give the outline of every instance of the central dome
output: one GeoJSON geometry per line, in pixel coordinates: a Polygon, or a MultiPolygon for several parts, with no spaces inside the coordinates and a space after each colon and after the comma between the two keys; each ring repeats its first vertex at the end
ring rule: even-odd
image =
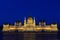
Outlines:
{"type": "Polygon", "coordinates": [[[32,17],[28,17],[28,20],[33,20],[32,17]]]}
{"type": "Polygon", "coordinates": [[[28,17],[27,23],[30,24],[34,23],[33,22],[33,21],[32,17],[28,17]]]}

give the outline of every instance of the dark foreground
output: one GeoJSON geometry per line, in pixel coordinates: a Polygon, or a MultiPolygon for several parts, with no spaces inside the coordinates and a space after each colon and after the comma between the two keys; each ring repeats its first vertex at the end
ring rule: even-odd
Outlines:
{"type": "Polygon", "coordinates": [[[59,38],[60,35],[60,32],[0,32],[0,40],[60,40],[60,36],[59,38]]]}

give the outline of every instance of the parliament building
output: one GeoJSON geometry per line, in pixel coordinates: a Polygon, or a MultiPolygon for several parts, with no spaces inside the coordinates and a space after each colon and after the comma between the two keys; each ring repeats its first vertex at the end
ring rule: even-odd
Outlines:
{"type": "Polygon", "coordinates": [[[37,24],[36,26],[35,16],[34,19],[32,17],[28,17],[28,19],[24,18],[24,25],[22,25],[22,22],[18,22],[18,21],[14,23],[14,25],[7,24],[3,24],[3,30],[1,31],[16,31],[14,30],[23,31],[43,31],[41,30],[48,31],[58,31],[57,24],[54,24],[46,25],[46,22],[41,21],[43,22],[39,22],[38,26],[37,24]]]}

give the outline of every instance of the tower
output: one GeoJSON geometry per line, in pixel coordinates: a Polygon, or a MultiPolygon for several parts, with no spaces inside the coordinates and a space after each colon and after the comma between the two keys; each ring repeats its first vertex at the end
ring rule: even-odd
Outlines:
{"type": "Polygon", "coordinates": [[[19,23],[19,27],[21,27],[22,26],[22,22],[20,21],[19,23]]]}
{"type": "Polygon", "coordinates": [[[54,31],[58,31],[57,24],[55,23],[53,24],[51,24],[51,30],[54,31]]]}
{"type": "Polygon", "coordinates": [[[34,21],[33,25],[35,28],[36,22],[35,21],[35,17],[34,16],[34,21]]]}
{"type": "Polygon", "coordinates": [[[16,29],[17,27],[18,29],[19,24],[17,20],[14,25],[16,29]]]}
{"type": "Polygon", "coordinates": [[[43,20],[42,19],[39,23],[39,24],[41,27],[45,27],[46,25],[45,21],[43,20]]]}
{"type": "Polygon", "coordinates": [[[26,25],[26,18],[24,18],[24,28],[26,25]]]}
{"type": "Polygon", "coordinates": [[[3,24],[3,31],[8,31],[9,29],[9,24],[3,24]]]}
{"type": "Polygon", "coordinates": [[[39,26],[41,26],[41,23],[39,21],[39,26]]]}

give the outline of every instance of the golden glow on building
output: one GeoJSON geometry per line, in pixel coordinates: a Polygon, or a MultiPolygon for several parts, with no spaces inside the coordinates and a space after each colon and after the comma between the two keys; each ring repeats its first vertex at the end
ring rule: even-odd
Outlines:
{"type": "Polygon", "coordinates": [[[3,31],[12,31],[16,30],[21,31],[42,31],[40,30],[49,31],[58,31],[57,24],[46,25],[46,23],[44,22],[39,22],[39,25],[36,25],[35,16],[34,19],[32,17],[28,17],[27,21],[25,17],[24,20],[24,24],[23,26],[21,22],[16,23],[15,21],[14,25],[4,24],[3,27],[3,31]]]}

